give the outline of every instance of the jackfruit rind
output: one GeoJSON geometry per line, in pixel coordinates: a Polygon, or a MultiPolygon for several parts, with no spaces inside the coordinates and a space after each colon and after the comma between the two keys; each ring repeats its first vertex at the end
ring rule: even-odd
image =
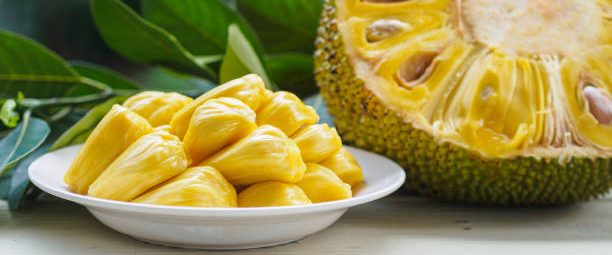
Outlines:
{"type": "Polygon", "coordinates": [[[184,151],[182,142],[175,136],[165,131],[156,131],[152,133],[141,137],[133,143],[111,164],[102,173],[89,188],[88,193],[89,196],[113,200],[124,201],[130,201],[151,188],[183,172],[189,166],[189,161],[187,156],[184,151]]]}
{"type": "Polygon", "coordinates": [[[189,168],[179,175],[165,182],[141,195],[132,201],[136,203],[176,206],[203,207],[237,207],[237,196],[234,187],[215,169],[211,167],[194,167],[189,168]]]}
{"type": "Polygon", "coordinates": [[[228,82],[218,86],[211,90],[203,94],[184,107],[173,116],[170,123],[173,129],[173,133],[182,139],[186,134],[190,121],[191,117],[196,109],[205,102],[211,99],[222,97],[233,97],[243,102],[255,111],[259,108],[261,104],[266,98],[266,90],[263,81],[259,76],[253,74],[249,74],[239,78],[228,82]]]}
{"type": "Polygon", "coordinates": [[[192,99],[179,93],[171,92],[166,93],[155,91],[145,91],[130,97],[123,104],[123,106],[137,113],[147,119],[153,127],[169,124],[171,119],[174,114],[186,105],[190,103],[192,99]]]}
{"type": "Polygon", "coordinates": [[[244,137],[257,128],[255,121],[255,112],[238,99],[223,97],[209,100],[197,108],[192,117],[183,142],[187,153],[190,157],[193,164],[197,164],[220,150],[224,147],[235,142],[244,137]]]}
{"type": "Polygon", "coordinates": [[[218,170],[234,185],[239,186],[243,186],[265,181],[281,181],[289,183],[294,183],[301,180],[306,169],[306,165],[300,155],[300,151],[295,142],[288,137],[279,129],[268,125],[264,125],[259,127],[252,133],[208,158],[199,165],[204,166],[212,166],[218,170]]]}
{"type": "Polygon", "coordinates": [[[293,135],[297,130],[304,126],[316,123],[320,119],[315,109],[310,106],[306,105],[295,95],[289,92],[280,91],[274,93],[261,107],[257,112],[257,125],[271,125],[280,129],[289,136],[293,135]]]}
{"type": "Polygon", "coordinates": [[[313,203],[317,203],[352,198],[352,193],[351,186],[345,183],[331,170],[321,165],[314,163],[307,163],[307,169],[302,179],[296,183],[306,194],[313,203]]]}
{"type": "MultiPolygon", "coordinates": [[[[341,11],[335,4],[348,2],[327,0],[325,5],[316,43],[315,64],[316,79],[329,110],[335,119],[335,125],[345,142],[388,156],[402,165],[407,171],[406,186],[410,189],[442,200],[483,204],[507,205],[562,204],[593,198],[608,192],[612,181],[610,157],[590,152],[577,153],[571,148],[564,153],[546,148],[540,151],[544,155],[516,155],[504,158],[490,157],[468,150],[463,146],[433,135],[410,123],[411,119],[403,117],[404,109],[389,107],[388,102],[375,95],[358,75],[362,67],[354,65],[354,54],[345,44],[350,41],[338,31],[345,25],[337,18],[341,11]]],[[[446,49],[457,52],[439,55],[458,60],[442,62],[434,59],[434,73],[444,68],[446,73],[466,72],[466,66],[487,52],[481,48],[456,44],[446,49]]],[[[442,86],[438,91],[442,97],[453,90],[445,85],[462,79],[452,74],[443,76],[429,74],[438,81],[426,84],[442,86]]],[[[542,71],[545,66],[532,65],[534,75],[554,81],[562,80],[558,77],[546,77],[542,71]]],[[[378,15],[387,15],[392,4],[385,6],[381,3],[366,3],[379,10],[378,15]]],[[[432,117],[442,112],[438,106],[443,106],[444,100],[440,100],[431,110],[432,117]]],[[[426,2],[414,1],[403,1],[402,5],[424,6],[426,2]]],[[[352,7],[367,12],[368,7],[363,7],[355,1],[350,1],[352,7]]],[[[550,70],[556,69],[554,58],[546,62],[550,70]]],[[[422,92],[422,85],[407,91],[422,92]]],[[[385,53],[387,50],[369,51],[374,54],[385,53]]],[[[427,4],[440,5],[437,0],[427,4]]],[[[449,7],[442,3],[442,9],[449,7]]]]}
{"type": "Polygon", "coordinates": [[[358,163],[354,158],[350,152],[344,148],[342,148],[337,152],[319,163],[321,165],[331,170],[344,182],[352,186],[352,187],[362,182],[363,182],[364,178],[362,170],[358,163]]]}
{"type": "Polygon", "coordinates": [[[238,194],[238,203],[239,207],[258,207],[281,206],[308,205],[312,203],[301,188],[293,184],[274,181],[268,181],[255,184],[250,186],[238,194]]]}
{"type": "Polygon", "coordinates": [[[301,155],[305,162],[310,162],[317,163],[329,157],[342,148],[342,143],[341,139],[334,128],[329,127],[327,124],[315,124],[306,126],[296,132],[292,137],[300,149],[301,155]]]}
{"type": "Polygon", "coordinates": [[[70,190],[76,193],[82,194],[86,194],[89,187],[108,166],[127,148],[135,141],[141,137],[153,131],[152,127],[144,118],[120,105],[114,105],[108,113],[103,118],[87,139],[68,170],[64,176],[64,180],[70,190]]]}

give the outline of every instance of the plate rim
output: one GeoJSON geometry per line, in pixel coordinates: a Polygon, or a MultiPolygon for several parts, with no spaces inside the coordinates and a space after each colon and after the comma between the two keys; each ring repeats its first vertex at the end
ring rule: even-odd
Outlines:
{"type": "Polygon", "coordinates": [[[380,160],[386,161],[394,166],[393,173],[398,174],[398,178],[384,188],[376,190],[364,196],[359,196],[341,200],[306,205],[263,207],[235,208],[212,208],[142,204],[104,199],[73,193],[65,189],[61,189],[53,185],[49,185],[37,178],[36,170],[44,159],[49,156],[63,150],[67,150],[82,144],[70,146],[51,152],[45,154],[34,161],[28,168],[28,175],[32,183],[44,191],[54,196],[91,208],[141,214],[156,215],[179,216],[206,217],[218,217],[227,218],[244,217],[290,215],[321,212],[345,209],[379,199],[392,193],[402,186],[406,177],[405,171],[395,162],[385,157],[372,152],[346,145],[343,145],[351,151],[355,151],[368,154],[380,160]]]}

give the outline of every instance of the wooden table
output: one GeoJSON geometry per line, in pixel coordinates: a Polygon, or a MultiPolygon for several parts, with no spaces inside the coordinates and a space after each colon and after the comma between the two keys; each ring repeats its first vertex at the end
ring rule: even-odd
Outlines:
{"type": "MultiPolygon", "coordinates": [[[[494,208],[463,206],[434,202],[422,197],[403,194],[396,194],[382,200],[353,208],[334,225],[328,229],[297,242],[276,247],[241,251],[248,254],[496,254],[581,254],[612,254],[612,196],[598,200],[571,206],[548,208],[494,208]]],[[[144,243],[110,230],[97,221],[82,207],[72,203],[53,199],[47,199],[17,212],[8,212],[5,202],[0,202],[0,255],[31,254],[105,254],[182,254],[203,253],[202,251],[171,248],[144,243]]],[[[221,254],[233,254],[239,252],[217,252],[221,254]]]]}

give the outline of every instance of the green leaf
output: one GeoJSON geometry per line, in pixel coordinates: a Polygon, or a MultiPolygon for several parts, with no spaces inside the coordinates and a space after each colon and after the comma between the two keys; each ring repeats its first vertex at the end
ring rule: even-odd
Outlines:
{"type": "Polygon", "coordinates": [[[0,178],[0,195],[2,195],[8,199],[10,210],[18,209],[28,199],[33,200],[40,191],[29,182],[27,170],[32,162],[48,151],[51,145],[61,134],[65,130],[78,121],[83,115],[73,112],[61,120],[51,124],[51,132],[42,145],[21,160],[8,172],[0,178]]]}
{"type": "Polygon", "coordinates": [[[50,145],[49,143],[45,143],[45,144],[35,150],[29,155],[19,162],[12,170],[12,175],[10,179],[10,183],[8,186],[8,190],[7,199],[9,204],[9,208],[12,210],[18,209],[22,203],[25,192],[26,194],[26,189],[30,183],[28,175],[28,169],[31,163],[35,161],[38,158],[47,153],[50,145]]]}
{"type": "Polygon", "coordinates": [[[223,2],[227,5],[233,10],[236,10],[236,0],[222,0],[222,2],[223,2]]]}
{"type": "Polygon", "coordinates": [[[0,31],[0,54],[2,57],[0,64],[0,93],[10,96],[14,96],[20,91],[26,93],[28,97],[41,98],[46,97],[61,96],[66,90],[79,83],[79,79],[78,74],[67,65],[60,57],[43,46],[25,37],[6,31],[0,31]]]}
{"type": "Polygon", "coordinates": [[[182,46],[174,36],[162,28],[144,19],[122,2],[118,0],[92,0],[92,11],[94,20],[103,38],[110,47],[125,57],[137,62],[163,66],[180,71],[200,76],[204,78],[214,80],[216,77],[214,71],[208,66],[206,62],[196,58],[182,46]]]}
{"type": "Polygon", "coordinates": [[[70,106],[65,106],[61,107],[51,107],[37,108],[33,110],[33,114],[49,123],[57,122],[58,121],[71,114],[74,109],[74,107],[70,106]]]}
{"type": "Polygon", "coordinates": [[[70,61],[71,67],[81,76],[107,84],[110,87],[114,89],[125,90],[139,90],[143,88],[142,86],[119,73],[111,69],[95,64],[83,61],[70,61]]]}
{"type": "Polygon", "coordinates": [[[19,119],[19,115],[17,111],[15,109],[17,105],[16,101],[12,99],[9,99],[5,101],[0,109],[0,120],[4,125],[5,126],[11,128],[15,127],[18,123],[19,119]]]}
{"type": "MultiPolygon", "coordinates": [[[[132,94],[143,88],[133,81],[114,71],[105,67],[90,63],[81,61],[70,61],[71,67],[81,76],[100,83],[106,84],[113,89],[113,94],[117,95],[132,94]]],[[[92,93],[91,88],[75,87],[66,92],[67,96],[92,93]]]]}
{"type": "Polygon", "coordinates": [[[103,103],[98,105],[90,110],[86,115],[73,125],[61,135],[49,149],[51,151],[75,144],[78,144],[84,142],[91,132],[97,125],[111,108],[115,104],[120,104],[127,98],[123,97],[116,97],[108,100],[103,103]]]}
{"type": "Polygon", "coordinates": [[[151,68],[139,73],[135,74],[134,78],[144,85],[147,90],[166,91],[171,91],[195,97],[215,87],[216,84],[209,81],[198,78],[199,77],[174,72],[170,70],[161,68],[151,68]]]}
{"type": "Polygon", "coordinates": [[[142,0],[141,5],[142,13],[145,18],[165,29],[177,37],[181,44],[194,55],[201,55],[224,54],[226,47],[228,34],[227,29],[230,24],[237,24],[260,56],[263,51],[259,41],[255,32],[247,22],[237,12],[233,10],[227,5],[217,0],[142,0]]]}
{"type": "Polygon", "coordinates": [[[265,58],[266,67],[271,80],[278,86],[280,90],[286,90],[294,93],[303,98],[304,97],[312,95],[318,92],[318,88],[314,80],[314,67],[312,55],[297,53],[287,53],[285,54],[278,54],[270,55],[265,58]]]}
{"type": "Polygon", "coordinates": [[[320,118],[319,123],[326,123],[331,126],[334,126],[334,120],[333,116],[329,113],[326,105],[324,100],[323,99],[320,94],[316,94],[304,99],[304,103],[309,105],[316,109],[317,112],[320,118]]]}
{"type": "Polygon", "coordinates": [[[8,196],[8,195],[10,188],[10,184],[13,174],[13,168],[2,175],[0,177],[0,199],[4,199],[5,200],[8,196]]]}
{"type": "Polygon", "coordinates": [[[38,118],[30,117],[30,112],[27,110],[23,117],[23,121],[5,137],[0,142],[0,175],[6,172],[7,169],[12,166],[18,161],[29,154],[35,149],[39,147],[49,134],[50,129],[46,122],[38,118]]]}
{"type": "Polygon", "coordinates": [[[250,23],[256,30],[267,52],[272,53],[295,51],[311,54],[314,50],[314,43],[323,1],[319,0],[267,0],[263,5],[261,0],[237,0],[237,7],[240,13],[244,15],[250,23]]]}
{"type": "Polygon", "coordinates": [[[196,56],[196,61],[202,62],[203,63],[207,63],[207,64],[215,73],[219,73],[220,68],[224,55],[220,54],[221,55],[212,55],[200,56],[196,56]]]}
{"type": "Polygon", "coordinates": [[[275,86],[271,83],[266,73],[264,66],[251,46],[248,41],[242,33],[237,25],[233,24],[229,26],[228,39],[228,47],[221,66],[220,73],[220,82],[223,83],[250,73],[254,73],[262,77],[267,87],[276,90],[275,86]]]}
{"type": "Polygon", "coordinates": [[[22,36],[6,31],[0,31],[0,76],[0,94],[10,98],[20,92],[24,93],[29,97],[23,101],[26,106],[36,106],[59,103],[78,103],[98,99],[107,96],[110,92],[109,88],[102,84],[82,78],[57,55],[36,42],[22,36]],[[65,92],[76,87],[88,87],[94,90],[96,94],[80,95],[73,97],[65,98],[65,92]]]}

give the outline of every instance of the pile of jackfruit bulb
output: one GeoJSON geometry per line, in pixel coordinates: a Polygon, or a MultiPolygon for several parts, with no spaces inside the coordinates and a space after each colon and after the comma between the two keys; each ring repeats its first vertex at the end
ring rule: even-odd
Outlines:
{"type": "Polygon", "coordinates": [[[265,89],[262,79],[256,75],[250,74],[219,86],[200,96],[194,100],[181,94],[146,91],[128,98],[122,105],[114,105],[89,136],[63,178],[72,192],[99,198],[138,203],[175,206],[208,207],[256,207],[302,205],[351,198],[353,188],[364,180],[360,166],[344,147],[335,129],[325,124],[317,124],[319,117],[313,108],[306,105],[294,94],[282,91],[274,92],[265,89]]]}

